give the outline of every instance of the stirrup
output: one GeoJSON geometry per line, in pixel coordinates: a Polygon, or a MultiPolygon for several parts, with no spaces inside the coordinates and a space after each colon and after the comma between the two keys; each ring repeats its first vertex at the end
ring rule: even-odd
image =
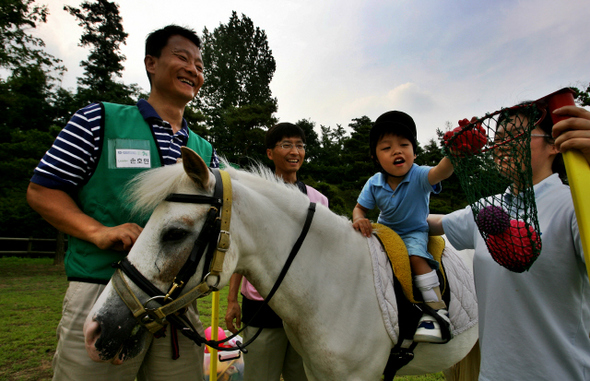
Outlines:
{"type": "MultiPolygon", "coordinates": [[[[447,341],[443,337],[441,330],[440,325],[433,316],[428,314],[424,313],[420,319],[418,327],[416,330],[413,340],[416,342],[437,343],[443,343],[447,341]]],[[[440,309],[435,311],[439,316],[450,324],[450,320],[448,317],[448,311],[445,309],[440,309]]]]}

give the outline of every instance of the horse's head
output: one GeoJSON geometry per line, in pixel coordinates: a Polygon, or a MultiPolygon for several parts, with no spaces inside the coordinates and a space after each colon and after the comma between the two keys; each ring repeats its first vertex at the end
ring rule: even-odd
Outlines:
{"type": "Polygon", "coordinates": [[[86,347],[90,357],[96,361],[108,361],[120,363],[140,353],[143,348],[147,334],[161,329],[173,317],[165,317],[176,309],[189,305],[194,299],[226,284],[235,267],[235,256],[228,249],[228,256],[224,255],[229,245],[229,234],[223,231],[223,223],[229,224],[231,205],[231,183],[228,176],[213,175],[199,156],[188,148],[182,148],[182,165],[163,167],[142,173],[130,183],[131,201],[137,211],[153,211],[147,224],[125,260],[121,264],[88,316],[84,328],[86,347]],[[218,233],[220,220],[222,233],[218,233]]]}

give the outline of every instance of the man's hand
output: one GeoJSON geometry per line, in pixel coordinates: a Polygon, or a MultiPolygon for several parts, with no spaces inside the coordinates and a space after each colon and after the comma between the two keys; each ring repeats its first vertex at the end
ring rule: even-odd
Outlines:
{"type": "Polygon", "coordinates": [[[241,310],[238,301],[228,301],[227,311],[225,316],[225,320],[227,328],[230,332],[235,333],[240,329],[241,325],[241,310]],[[233,324],[235,319],[235,325],[233,324]]]}
{"type": "Polygon", "coordinates": [[[101,249],[110,249],[118,251],[126,251],[128,252],[136,241],[143,229],[138,225],[134,223],[127,223],[113,227],[106,227],[106,226],[99,230],[91,236],[91,242],[101,249]]]}
{"type": "Polygon", "coordinates": [[[242,275],[235,273],[231,276],[229,283],[227,313],[226,311],[225,319],[226,325],[228,330],[233,333],[237,333],[240,328],[241,324],[241,311],[238,300],[238,294],[242,281],[242,275]],[[233,324],[235,319],[235,325],[233,324]]]}
{"type": "Polygon", "coordinates": [[[129,251],[143,229],[135,223],[127,223],[113,227],[108,227],[83,212],[74,201],[69,194],[61,190],[47,188],[30,182],[27,192],[27,200],[32,208],[36,211],[47,221],[56,228],[64,233],[92,243],[101,249],[111,249],[119,251],[129,251]]]}

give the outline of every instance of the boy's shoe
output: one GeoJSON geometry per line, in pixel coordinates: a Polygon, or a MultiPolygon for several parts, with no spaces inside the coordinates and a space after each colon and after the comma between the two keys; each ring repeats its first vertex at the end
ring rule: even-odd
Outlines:
{"type": "MultiPolygon", "coordinates": [[[[443,339],[440,326],[436,319],[430,315],[425,313],[421,318],[413,339],[416,342],[439,343],[445,342],[445,340],[443,339]]],[[[448,316],[448,311],[444,309],[437,310],[437,314],[445,320],[450,323],[448,316]]]]}

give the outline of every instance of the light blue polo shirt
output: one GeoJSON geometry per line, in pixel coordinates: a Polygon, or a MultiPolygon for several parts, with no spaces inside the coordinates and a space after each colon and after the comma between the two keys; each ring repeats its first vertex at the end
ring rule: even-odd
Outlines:
{"type": "Polygon", "coordinates": [[[428,225],[426,221],[429,211],[429,201],[431,193],[439,194],[442,189],[441,183],[431,186],[428,180],[428,173],[432,167],[413,165],[409,172],[395,190],[391,189],[384,174],[376,173],[365,184],[357,200],[360,205],[370,210],[376,207],[381,211],[377,222],[391,228],[400,235],[415,231],[428,232],[428,225]]]}

